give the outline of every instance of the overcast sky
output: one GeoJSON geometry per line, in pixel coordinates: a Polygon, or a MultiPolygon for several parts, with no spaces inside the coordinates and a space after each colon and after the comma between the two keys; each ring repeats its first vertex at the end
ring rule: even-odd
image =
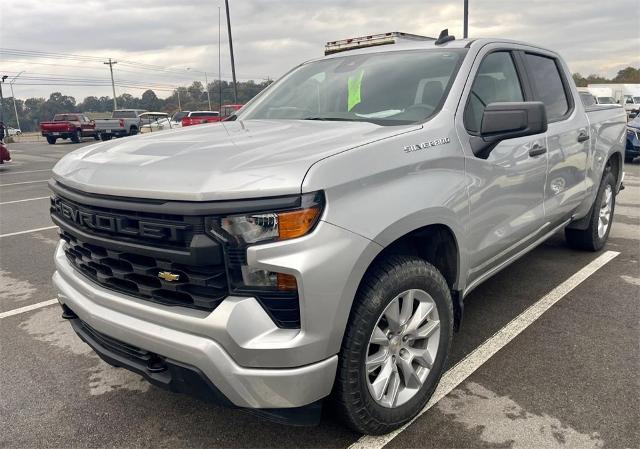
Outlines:
{"type": "MultiPolygon", "coordinates": [[[[188,84],[195,78],[204,82],[204,74],[196,71],[206,71],[210,79],[218,76],[218,6],[222,6],[222,76],[231,79],[223,0],[72,0],[2,0],[0,7],[0,48],[85,55],[174,68],[174,72],[146,70],[121,62],[113,68],[122,85],[131,80],[168,89],[177,84],[188,84]]],[[[297,63],[321,55],[325,41],[389,31],[400,31],[435,36],[444,28],[449,28],[450,33],[462,38],[462,1],[407,0],[230,0],[230,7],[238,79],[276,78],[297,63]]],[[[572,71],[584,74],[596,73],[611,77],[628,65],[640,67],[640,0],[470,0],[470,37],[503,37],[531,42],[557,50],[565,57],[572,71]]],[[[45,96],[56,89],[81,99],[88,95],[111,95],[111,86],[78,87],[30,86],[18,84],[42,82],[35,79],[56,76],[83,78],[100,84],[109,79],[108,68],[99,61],[78,61],[63,59],[24,58],[14,55],[0,54],[0,72],[12,75],[26,69],[23,80],[15,81],[16,97],[45,96]]],[[[117,87],[117,95],[125,91],[139,95],[142,90],[117,87]]],[[[157,90],[158,96],[165,97],[171,92],[157,90]]]]}

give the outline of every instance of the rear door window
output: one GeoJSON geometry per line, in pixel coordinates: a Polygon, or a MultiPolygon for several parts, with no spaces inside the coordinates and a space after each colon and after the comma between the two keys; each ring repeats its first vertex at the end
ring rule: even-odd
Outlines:
{"type": "Polygon", "coordinates": [[[464,123],[468,131],[476,134],[480,131],[482,116],[485,108],[490,104],[496,102],[521,102],[525,100],[519,78],[510,51],[500,51],[491,53],[485,57],[481,63],[475,78],[464,113],[464,123]]]}
{"type": "Polygon", "coordinates": [[[553,58],[536,54],[526,53],[525,58],[527,62],[527,70],[534,89],[536,100],[541,101],[545,104],[548,119],[550,122],[559,120],[565,116],[570,110],[570,105],[562,78],[556,60],[553,58]]]}

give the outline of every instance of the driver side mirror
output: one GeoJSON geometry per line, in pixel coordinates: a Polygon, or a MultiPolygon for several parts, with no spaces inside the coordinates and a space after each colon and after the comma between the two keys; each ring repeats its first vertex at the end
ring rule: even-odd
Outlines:
{"type": "Polygon", "coordinates": [[[504,140],[539,134],[546,132],[548,123],[544,103],[533,102],[498,102],[487,105],[483,112],[480,130],[480,135],[471,139],[471,147],[475,155],[485,159],[498,143],[504,140]]]}

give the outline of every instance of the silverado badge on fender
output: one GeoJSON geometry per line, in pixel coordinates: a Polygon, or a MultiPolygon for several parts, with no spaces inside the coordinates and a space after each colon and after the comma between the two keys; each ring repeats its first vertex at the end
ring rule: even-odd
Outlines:
{"type": "Polygon", "coordinates": [[[168,282],[171,282],[179,280],[180,276],[179,274],[175,274],[167,271],[160,271],[157,276],[162,279],[168,282]]]}

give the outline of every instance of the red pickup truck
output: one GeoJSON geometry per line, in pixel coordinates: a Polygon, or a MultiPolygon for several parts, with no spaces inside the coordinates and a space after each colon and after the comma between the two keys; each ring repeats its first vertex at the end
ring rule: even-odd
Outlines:
{"type": "Polygon", "coordinates": [[[0,141],[0,165],[5,163],[3,162],[7,161],[5,162],[9,162],[11,161],[11,157],[10,153],[8,149],[2,141],[0,141]]]}
{"type": "Polygon", "coordinates": [[[42,136],[46,137],[48,144],[55,144],[58,138],[67,139],[71,139],[72,142],[77,143],[81,142],[83,137],[92,137],[97,140],[100,138],[96,132],[95,122],[87,117],[83,114],[75,113],[64,113],[55,115],[52,121],[44,122],[39,123],[42,136]]]}
{"type": "Polygon", "coordinates": [[[238,104],[230,104],[221,106],[222,114],[217,111],[190,111],[182,118],[181,123],[182,127],[207,123],[211,123],[223,121],[240,109],[244,105],[238,104]]]}

